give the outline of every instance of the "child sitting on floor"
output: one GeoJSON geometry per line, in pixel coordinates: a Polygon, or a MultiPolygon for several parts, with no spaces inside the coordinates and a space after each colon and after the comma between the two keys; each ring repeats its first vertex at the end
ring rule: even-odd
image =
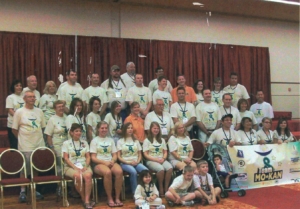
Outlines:
{"type": "Polygon", "coordinates": [[[194,169],[192,166],[186,165],[183,170],[183,174],[175,178],[172,183],[165,195],[166,198],[170,206],[174,206],[174,204],[179,204],[187,206],[190,206],[194,204],[193,198],[194,200],[196,196],[196,192],[190,191],[191,186],[193,185],[196,190],[200,187],[199,179],[194,174],[194,169]]]}
{"type": "Polygon", "coordinates": [[[143,203],[148,202],[151,208],[157,209],[158,208],[165,208],[160,206],[163,204],[161,198],[159,198],[159,193],[155,185],[152,181],[152,178],[150,173],[149,170],[144,170],[140,172],[139,177],[139,184],[136,189],[135,192],[134,196],[135,200],[135,205],[139,208],[141,207],[143,203]]]}
{"type": "Polygon", "coordinates": [[[218,187],[214,188],[213,183],[212,177],[208,172],[208,165],[207,161],[203,160],[200,160],[197,164],[198,173],[198,177],[200,181],[200,187],[199,189],[200,195],[197,195],[198,198],[202,198],[202,204],[204,205],[208,204],[212,205],[217,203],[218,201],[219,203],[219,196],[221,192],[221,189],[218,187]]]}
{"type": "Polygon", "coordinates": [[[228,172],[225,167],[225,166],[222,161],[222,156],[219,154],[215,154],[213,160],[214,158],[214,161],[218,176],[222,176],[225,180],[225,188],[228,189],[230,188],[230,185],[231,179],[235,178],[239,175],[235,174],[231,173],[233,172],[228,172]]]}

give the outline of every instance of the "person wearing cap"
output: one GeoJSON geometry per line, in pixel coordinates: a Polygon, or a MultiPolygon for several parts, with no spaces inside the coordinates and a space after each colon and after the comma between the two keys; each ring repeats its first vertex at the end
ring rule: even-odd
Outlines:
{"type": "Polygon", "coordinates": [[[128,89],[131,87],[133,87],[135,84],[135,74],[136,68],[134,63],[132,62],[128,62],[126,66],[126,71],[128,72],[126,72],[121,75],[121,77],[125,84],[128,89]]]}
{"type": "Polygon", "coordinates": [[[127,116],[126,108],[127,106],[125,100],[127,93],[127,88],[124,81],[123,80],[120,76],[120,69],[118,65],[113,65],[111,68],[109,78],[102,83],[101,86],[103,88],[107,91],[108,101],[109,101],[109,105],[106,112],[110,112],[111,105],[113,101],[117,101],[120,102],[121,106],[121,116],[123,120],[124,121],[127,116]]]}
{"type": "Polygon", "coordinates": [[[238,75],[236,72],[232,72],[230,75],[230,84],[223,89],[223,90],[231,95],[232,99],[232,106],[237,107],[238,100],[242,98],[247,99],[247,100],[250,98],[246,88],[242,85],[238,83],[238,75]]]}
{"type": "MultiPolygon", "coordinates": [[[[162,67],[158,67],[155,69],[155,73],[157,78],[151,81],[148,86],[152,93],[152,94],[158,89],[159,83],[158,78],[162,76],[164,76],[164,69],[162,67]]],[[[170,92],[174,89],[173,88],[169,80],[167,80],[167,83],[163,90],[166,92],[172,93],[170,92]]]]}
{"type": "Polygon", "coordinates": [[[231,147],[233,147],[235,145],[239,145],[241,144],[241,140],[239,135],[238,132],[232,129],[231,128],[233,115],[231,114],[225,114],[227,115],[223,115],[221,119],[222,123],[222,127],[214,131],[210,136],[208,140],[205,144],[206,147],[213,143],[220,144],[224,146],[228,145],[231,147]]]}
{"type": "Polygon", "coordinates": [[[218,105],[215,103],[211,101],[211,93],[210,89],[204,89],[203,92],[204,102],[200,103],[196,106],[196,119],[198,126],[201,129],[198,133],[198,138],[204,143],[206,142],[212,132],[220,127],[221,113],[218,105]]]}
{"type": "Polygon", "coordinates": [[[70,105],[73,99],[76,98],[81,98],[82,96],[83,89],[80,84],[77,83],[77,73],[75,70],[71,69],[67,72],[68,78],[67,84],[64,85],[60,90],[58,94],[58,100],[61,100],[66,102],[65,109],[65,113],[68,114],[69,112],[70,105]]]}
{"type": "Polygon", "coordinates": [[[140,105],[140,117],[144,119],[149,112],[151,108],[152,104],[152,96],[151,92],[149,88],[144,86],[143,83],[143,75],[139,74],[136,74],[135,79],[135,84],[134,86],[129,88],[126,98],[126,100],[131,106],[131,103],[135,101],[139,103],[140,105]]]}
{"type": "Polygon", "coordinates": [[[231,105],[232,99],[230,94],[228,93],[226,93],[222,96],[223,106],[220,107],[220,111],[222,116],[229,114],[231,114],[233,116],[232,120],[232,124],[231,128],[235,130],[239,130],[241,119],[241,117],[238,109],[232,106],[231,105]]]}
{"type": "MultiPolygon", "coordinates": [[[[108,104],[108,100],[107,96],[106,91],[105,89],[99,86],[100,79],[99,78],[99,74],[95,73],[93,73],[91,77],[91,86],[90,86],[83,91],[82,95],[82,99],[84,103],[87,108],[88,109],[89,105],[88,105],[90,100],[92,97],[96,97],[100,99],[101,101],[101,106],[99,114],[100,116],[104,116],[104,114],[106,111],[107,106],[108,104]]],[[[93,111],[92,109],[87,110],[89,111],[93,111]]]]}

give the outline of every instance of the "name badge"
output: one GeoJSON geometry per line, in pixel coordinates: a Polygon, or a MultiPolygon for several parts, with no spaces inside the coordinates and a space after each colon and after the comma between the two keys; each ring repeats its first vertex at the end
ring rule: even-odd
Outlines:
{"type": "Polygon", "coordinates": [[[115,94],[116,98],[121,98],[122,97],[122,93],[119,91],[115,91],[115,94]]]}
{"type": "Polygon", "coordinates": [[[188,118],[184,117],[182,123],[184,124],[188,122],[188,118]]]}
{"type": "Polygon", "coordinates": [[[161,130],[162,131],[162,135],[168,135],[168,131],[166,127],[162,127],[161,130]]]}
{"type": "Polygon", "coordinates": [[[150,209],[150,207],[149,203],[145,201],[145,202],[142,203],[141,208],[144,209],[150,209]]]}
{"type": "Polygon", "coordinates": [[[82,169],[83,169],[83,165],[79,162],[77,162],[74,164],[77,168],[82,169]]]}

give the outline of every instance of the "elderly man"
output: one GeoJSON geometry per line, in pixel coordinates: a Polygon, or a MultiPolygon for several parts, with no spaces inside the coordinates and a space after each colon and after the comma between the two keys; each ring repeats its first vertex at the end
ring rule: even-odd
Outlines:
{"type": "Polygon", "coordinates": [[[37,107],[38,107],[40,98],[40,92],[36,90],[37,86],[37,79],[35,75],[30,75],[32,76],[27,77],[27,87],[24,88],[22,92],[22,96],[24,96],[24,93],[29,90],[33,91],[35,95],[35,102],[34,106],[37,107]]]}
{"type": "MultiPolygon", "coordinates": [[[[159,82],[158,79],[159,77],[164,76],[164,69],[162,67],[158,67],[155,69],[155,73],[157,78],[153,80],[149,83],[149,86],[148,86],[152,93],[152,94],[157,90],[159,85],[158,82],[159,82]]],[[[163,91],[171,93],[171,92],[173,89],[173,88],[169,80],[167,80],[167,83],[163,90],[163,91]]]]}
{"type": "MultiPolygon", "coordinates": [[[[18,148],[23,154],[25,158],[26,162],[26,170],[28,175],[30,175],[30,157],[33,150],[39,147],[44,147],[45,145],[42,132],[42,128],[45,128],[45,122],[43,112],[39,109],[34,106],[36,100],[34,92],[30,90],[24,92],[24,98],[25,106],[21,108],[16,111],[14,116],[12,128],[13,133],[18,140],[18,148]]],[[[21,186],[21,192],[19,198],[19,202],[26,202],[25,186],[21,186]]],[[[36,192],[37,199],[41,199],[44,197],[38,192],[36,192]]],[[[25,177],[24,173],[20,173],[21,177],[25,177]]]]}
{"type": "Polygon", "coordinates": [[[121,77],[125,84],[128,89],[131,87],[133,87],[135,84],[135,75],[136,71],[135,64],[132,62],[128,62],[126,66],[126,71],[128,72],[125,72],[125,73],[121,75],[121,77]]]}

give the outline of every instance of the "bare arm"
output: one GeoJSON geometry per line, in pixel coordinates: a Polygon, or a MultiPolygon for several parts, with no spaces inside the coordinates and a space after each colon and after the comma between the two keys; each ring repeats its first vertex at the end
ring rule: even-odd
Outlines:
{"type": "Polygon", "coordinates": [[[15,111],[11,108],[7,108],[8,115],[9,114],[12,116],[14,116],[15,111]]]}
{"type": "Polygon", "coordinates": [[[189,121],[185,123],[184,126],[187,127],[191,125],[193,125],[196,120],[196,117],[192,117],[188,120],[189,121]]]}
{"type": "Polygon", "coordinates": [[[88,143],[90,143],[93,137],[93,129],[89,124],[88,126],[88,130],[87,135],[88,143]]]}
{"type": "Polygon", "coordinates": [[[15,137],[18,139],[18,130],[14,129],[12,129],[12,131],[15,137]]]}
{"type": "Polygon", "coordinates": [[[102,106],[100,113],[100,116],[104,115],[106,111],[108,103],[104,103],[102,106]]]}

